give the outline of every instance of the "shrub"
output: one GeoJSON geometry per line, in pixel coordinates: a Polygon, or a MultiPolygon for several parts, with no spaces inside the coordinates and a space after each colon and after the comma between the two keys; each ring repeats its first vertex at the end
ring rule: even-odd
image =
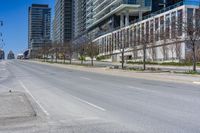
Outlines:
{"type": "Polygon", "coordinates": [[[98,61],[99,61],[111,58],[110,56],[99,56],[95,59],[98,61]]]}
{"type": "Polygon", "coordinates": [[[86,61],[86,57],[85,56],[81,56],[80,55],[79,60],[84,61],[86,61]]]}

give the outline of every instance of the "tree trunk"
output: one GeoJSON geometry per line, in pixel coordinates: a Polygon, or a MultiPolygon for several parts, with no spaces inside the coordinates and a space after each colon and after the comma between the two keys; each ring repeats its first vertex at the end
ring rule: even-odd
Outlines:
{"type": "Polygon", "coordinates": [[[48,63],[49,59],[48,61],[48,55],[49,57],[48,53],[46,54],[47,58],[46,60],[48,63]]]}
{"type": "Polygon", "coordinates": [[[122,53],[122,57],[121,64],[123,70],[124,68],[124,49],[123,47],[122,53]]]}
{"type": "Polygon", "coordinates": [[[196,72],[196,49],[194,43],[193,46],[193,71],[196,72]]]}
{"type": "Polygon", "coordinates": [[[81,55],[81,64],[83,64],[83,59],[81,55]]]}
{"type": "Polygon", "coordinates": [[[144,53],[143,58],[143,70],[146,70],[146,47],[144,47],[143,50],[143,55],[144,53]]]}
{"type": "Polygon", "coordinates": [[[70,64],[72,64],[72,56],[70,54],[70,64]]]}
{"type": "Polygon", "coordinates": [[[63,63],[65,64],[66,59],[64,54],[64,59],[63,63]]]}
{"type": "Polygon", "coordinates": [[[91,65],[94,66],[94,58],[92,56],[91,61],[91,65]]]}
{"type": "Polygon", "coordinates": [[[57,49],[56,51],[56,64],[57,62],[57,49]]]}
{"type": "Polygon", "coordinates": [[[53,64],[53,55],[51,55],[51,61],[53,64]]]}
{"type": "Polygon", "coordinates": [[[46,61],[45,58],[45,50],[43,53],[43,61],[45,62],[46,61]]]}

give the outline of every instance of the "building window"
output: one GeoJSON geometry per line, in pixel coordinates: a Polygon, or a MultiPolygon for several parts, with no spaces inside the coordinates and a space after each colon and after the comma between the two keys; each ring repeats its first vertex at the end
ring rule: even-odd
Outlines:
{"type": "Polygon", "coordinates": [[[183,17],[183,10],[181,9],[182,10],[178,10],[177,14],[178,18],[178,23],[177,21],[178,27],[178,36],[182,36],[182,31],[183,17]]]}
{"type": "Polygon", "coordinates": [[[188,8],[187,11],[187,28],[193,28],[193,21],[190,20],[193,20],[194,16],[193,18],[193,13],[194,9],[190,8],[188,8]]]}
{"type": "Polygon", "coordinates": [[[164,16],[161,16],[160,19],[160,40],[163,40],[164,38],[164,16]]]}
{"type": "Polygon", "coordinates": [[[176,28],[177,30],[176,20],[176,12],[172,12],[171,17],[171,35],[172,39],[176,38],[176,32],[177,34],[176,30],[177,32],[176,28]]]}
{"type": "Polygon", "coordinates": [[[134,46],[138,45],[137,44],[137,41],[136,43],[137,39],[137,35],[136,26],[134,26],[134,46]]]}
{"type": "Polygon", "coordinates": [[[166,21],[165,34],[165,39],[169,39],[170,37],[170,14],[167,14],[166,17],[166,21]]]}
{"type": "Polygon", "coordinates": [[[155,40],[158,41],[159,39],[159,18],[156,18],[155,21],[155,40]]]}
{"type": "Polygon", "coordinates": [[[154,20],[151,20],[150,23],[150,42],[153,43],[154,41],[154,20]]]}
{"type": "Polygon", "coordinates": [[[195,10],[195,26],[196,28],[200,28],[200,9],[199,8],[195,10]]]}
{"type": "Polygon", "coordinates": [[[149,21],[147,21],[146,24],[146,41],[149,42],[149,21]]]}
{"type": "Polygon", "coordinates": [[[140,26],[139,24],[137,27],[137,41],[139,46],[140,44],[141,37],[140,39],[141,36],[140,35],[141,31],[140,26]]]}

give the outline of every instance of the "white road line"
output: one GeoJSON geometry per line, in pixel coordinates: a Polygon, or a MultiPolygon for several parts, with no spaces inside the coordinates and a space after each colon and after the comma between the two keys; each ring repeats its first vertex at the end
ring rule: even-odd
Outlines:
{"type": "Polygon", "coordinates": [[[200,85],[200,82],[195,82],[195,81],[192,83],[199,85],[200,85]]]}
{"type": "Polygon", "coordinates": [[[86,77],[80,77],[81,79],[90,80],[92,80],[86,77]]]}
{"type": "Polygon", "coordinates": [[[105,109],[94,104],[79,98],[71,95],[73,98],[79,101],[87,104],[93,107],[102,111],[107,111],[105,109]]]}
{"type": "Polygon", "coordinates": [[[50,115],[39,102],[31,93],[28,89],[23,83],[23,82],[19,80],[20,85],[24,88],[24,89],[32,98],[38,105],[47,116],[49,116],[50,115]]]}
{"type": "Polygon", "coordinates": [[[127,87],[132,89],[141,90],[145,90],[146,92],[146,89],[136,87],[128,85],[127,87]]]}

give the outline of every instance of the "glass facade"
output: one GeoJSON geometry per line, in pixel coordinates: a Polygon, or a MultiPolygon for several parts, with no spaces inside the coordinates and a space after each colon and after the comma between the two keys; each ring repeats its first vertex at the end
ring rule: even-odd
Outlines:
{"type": "Polygon", "coordinates": [[[73,20],[73,16],[72,11],[73,13],[72,6],[72,0],[56,0],[55,3],[55,15],[53,23],[53,41],[59,43],[63,43],[72,39],[73,29],[72,31],[73,25],[72,27],[73,20]]]}
{"type": "Polygon", "coordinates": [[[28,24],[28,38],[29,44],[28,44],[29,49],[36,49],[40,48],[43,44],[45,42],[49,42],[50,40],[51,28],[50,30],[51,24],[51,9],[47,6],[49,5],[42,5],[34,4],[30,7],[29,7],[28,24]]]}
{"type": "Polygon", "coordinates": [[[184,0],[184,4],[187,5],[195,5],[199,6],[200,4],[200,0],[184,0]]]}

